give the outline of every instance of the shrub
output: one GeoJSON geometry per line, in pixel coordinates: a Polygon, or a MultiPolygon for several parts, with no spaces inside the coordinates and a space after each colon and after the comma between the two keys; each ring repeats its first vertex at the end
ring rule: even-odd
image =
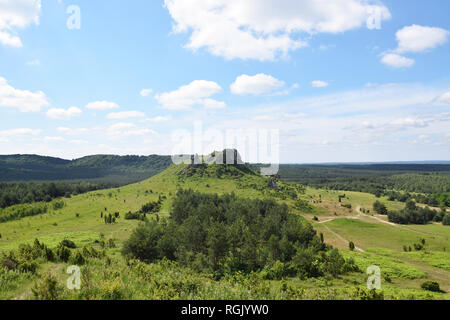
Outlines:
{"type": "Polygon", "coordinates": [[[75,265],[84,265],[86,261],[84,257],[83,256],[80,251],[76,251],[78,252],[73,256],[72,255],[71,263],[73,263],[75,265]]]}
{"type": "Polygon", "coordinates": [[[373,208],[375,212],[381,215],[387,215],[388,213],[388,211],[385,205],[379,201],[377,201],[373,204],[373,208]]]}
{"type": "Polygon", "coordinates": [[[450,226],[450,215],[448,212],[444,217],[442,221],[443,225],[450,226]]]}
{"type": "Polygon", "coordinates": [[[349,249],[352,251],[356,250],[355,249],[355,245],[351,240],[349,243],[349,249]]]}
{"type": "Polygon", "coordinates": [[[56,254],[59,260],[65,262],[67,262],[69,259],[71,255],[71,251],[65,246],[60,244],[58,248],[56,250],[56,254]]]}
{"type": "Polygon", "coordinates": [[[119,300],[124,298],[124,293],[122,287],[122,283],[120,279],[121,278],[116,278],[113,280],[108,280],[104,281],[101,285],[101,294],[103,299],[108,300],[119,300]]]}
{"type": "Polygon", "coordinates": [[[66,239],[65,239],[60,242],[60,246],[63,246],[67,248],[74,249],[76,248],[76,246],[74,242],[70,240],[66,239]]]}
{"type": "Polygon", "coordinates": [[[59,287],[57,279],[51,274],[46,274],[41,280],[36,282],[32,288],[32,292],[36,300],[57,300],[63,288],[59,287]]]}
{"type": "Polygon", "coordinates": [[[441,292],[439,283],[438,283],[434,281],[427,281],[423,283],[422,282],[421,288],[428,291],[437,292],[441,292]]]}

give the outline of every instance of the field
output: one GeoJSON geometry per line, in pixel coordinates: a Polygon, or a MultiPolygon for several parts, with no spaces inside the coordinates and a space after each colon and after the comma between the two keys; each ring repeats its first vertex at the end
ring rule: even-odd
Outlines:
{"type": "MultiPolygon", "coordinates": [[[[371,265],[379,265],[382,273],[382,289],[385,299],[450,299],[450,231],[449,227],[438,224],[400,226],[389,223],[386,218],[369,211],[377,197],[367,193],[304,188],[296,183],[278,181],[277,189],[268,188],[269,178],[247,173],[236,175],[234,171],[222,173],[220,168],[214,166],[199,174],[186,174],[187,165],[173,166],[147,180],[123,187],[91,192],[63,199],[64,207],[55,210],[50,202],[47,213],[0,223],[0,249],[3,253],[18,248],[25,243],[32,245],[36,239],[53,249],[64,239],[72,240],[78,248],[91,247],[104,252],[90,261],[81,271],[90,275],[88,283],[92,283],[92,298],[99,299],[294,299],[355,299],[361,297],[357,290],[366,286],[366,268],[371,265]],[[345,258],[353,260],[362,272],[354,272],[334,278],[329,276],[309,279],[289,278],[282,280],[264,280],[256,276],[238,276],[214,280],[211,275],[196,272],[165,261],[156,264],[148,265],[124,259],[120,252],[123,243],[138,224],[138,220],[124,220],[125,213],[138,211],[143,204],[162,199],[161,210],[156,214],[151,214],[149,219],[158,220],[170,215],[173,199],[180,188],[215,194],[235,193],[238,197],[250,199],[264,198],[287,204],[291,210],[313,224],[314,229],[323,234],[326,243],[338,248],[345,258]],[[422,290],[420,286],[426,279],[439,282],[442,292],[436,293],[422,290]],[[425,249],[421,251],[404,252],[404,246],[411,246],[425,239],[425,249]],[[102,214],[120,212],[116,223],[106,225],[102,214]],[[296,206],[298,198],[310,204],[310,209],[305,210],[296,206]],[[113,238],[114,246],[99,247],[99,242],[113,238]],[[349,241],[355,242],[356,251],[349,251],[349,241]],[[346,208],[341,204],[350,204],[352,208],[346,208]],[[183,274],[182,279],[172,274],[183,274]],[[337,197],[344,194],[341,203],[337,197]],[[160,286],[166,282],[166,290],[160,286]]],[[[65,271],[69,263],[41,262],[37,274],[7,273],[2,274],[0,285],[0,299],[33,299],[31,287],[48,272],[55,275],[61,285],[68,277],[65,271]]],[[[87,299],[80,293],[65,290],[59,298],[72,299],[87,299]]],[[[388,208],[398,210],[405,204],[381,198],[388,208]]],[[[0,216],[12,209],[8,208],[0,212],[0,216]]]]}

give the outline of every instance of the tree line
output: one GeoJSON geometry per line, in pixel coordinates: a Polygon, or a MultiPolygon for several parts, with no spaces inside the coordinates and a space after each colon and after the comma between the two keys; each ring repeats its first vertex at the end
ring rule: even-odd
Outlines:
{"type": "Polygon", "coordinates": [[[443,225],[450,225],[450,214],[446,212],[445,208],[443,208],[439,211],[433,210],[427,207],[423,207],[417,206],[415,202],[411,200],[408,200],[405,205],[403,209],[398,211],[394,210],[390,211],[384,204],[377,200],[373,205],[373,210],[379,214],[387,215],[390,222],[401,224],[426,224],[432,221],[437,222],[442,222],[443,225]]]}
{"type": "Polygon", "coordinates": [[[114,187],[118,187],[117,183],[91,183],[87,182],[73,183],[61,182],[39,183],[29,182],[31,183],[20,182],[18,183],[0,183],[0,208],[5,208],[19,204],[26,204],[36,202],[49,202],[56,198],[64,197],[68,197],[92,191],[110,188],[114,187]]]}

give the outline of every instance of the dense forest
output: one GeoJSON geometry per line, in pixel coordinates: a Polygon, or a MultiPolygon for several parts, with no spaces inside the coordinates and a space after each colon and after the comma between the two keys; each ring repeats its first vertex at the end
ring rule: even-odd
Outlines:
{"type": "Polygon", "coordinates": [[[413,199],[418,202],[434,206],[450,206],[450,165],[446,164],[374,164],[356,165],[280,165],[279,175],[281,179],[300,183],[312,187],[337,190],[367,192],[377,196],[386,195],[392,200],[398,200],[404,202],[413,199]]]}
{"type": "Polygon", "coordinates": [[[74,160],[65,160],[57,158],[45,157],[34,155],[10,155],[6,156],[0,156],[0,181],[5,182],[30,181],[63,181],[74,180],[96,182],[111,182],[125,184],[134,182],[148,178],[162,171],[172,163],[171,156],[165,156],[154,155],[146,156],[128,156],[100,155],[90,156],[74,160]]]}
{"type": "Polygon", "coordinates": [[[147,221],[134,230],[128,241],[124,244],[123,253],[126,257],[138,259],[148,263],[166,259],[172,260],[201,272],[212,272],[219,278],[226,274],[233,274],[239,271],[246,273],[263,270],[267,279],[279,279],[287,276],[316,277],[328,274],[336,276],[347,271],[354,271],[355,267],[351,261],[345,261],[339,252],[324,244],[323,237],[318,236],[310,224],[303,223],[300,216],[289,213],[288,207],[269,200],[257,200],[239,199],[233,194],[221,196],[197,193],[190,190],[180,190],[174,200],[170,218],[159,223],[154,220],[147,221]]]}
{"type": "Polygon", "coordinates": [[[0,183],[0,208],[6,208],[13,205],[37,202],[49,202],[56,198],[64,197],[68,198],[74,195],[85,193],[91,191],[121,186],[121,183],[97,183],[81,182],[77,183],[59,182],[43,183],[22,182],[18,183],[0,183]]]}
{"type": "Polygon", "coordinates": [[[71,161],[55,158],[30,155],[13,155],[9,156],[0,156],[0,208],[5,208],[13,205],[44,201],[49,202],[56,198],[67,197],[91,191],[121,186],[146,179],[162,171],[172,163],[170,157],[153,155],[147,157],[143,156],[125,156],[99,155],[86,157],[71,161]]]}

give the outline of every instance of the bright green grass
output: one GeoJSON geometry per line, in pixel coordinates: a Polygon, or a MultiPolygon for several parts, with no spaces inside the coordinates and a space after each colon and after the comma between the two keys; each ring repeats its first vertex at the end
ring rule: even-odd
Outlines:
{"type": "MultiPolygon", "coordinates": [[[[386,248],[402,253],[404,245],[411,246],[415,243],[419,243],[423,237],[431,250],[442,251],[444,247],[450,248],[450,241],[449,237],[419,233],[409,230],[409,226],[393,226],[386,224],[375,222],[369,222],[352,219],[337,219],[326,223],[327,226],[345,238],[355,242],[356,245],[363,248],[386,248]]],[[[447,231],[450,233],[450,229],[447,231]]]]}
{"type": "Polygon", "coordinates": [[[417,252],[405,252],[401,255],[409,259],[414,260],[423,261],[435,267],[447,270],[450,270],[450,252],[422,251],[417,252]]]}
{"type": "Polygon", "coordinates": [[[402,261],[398,259],[388,256],[379,255],[374,253],[368,252],[361,253],[359,252],[353,252],[345,250],[341,250],[342,254],[347,258],[353,258],[358,267],[364,272],[366,271],[369,266],[375,265],[380,267],[382,273],[382,277],[386,275],[392,278],[415,279],[419,279],[425,277],[426,273],[414,267],[410,266],[406,264],[402,261]]]}

